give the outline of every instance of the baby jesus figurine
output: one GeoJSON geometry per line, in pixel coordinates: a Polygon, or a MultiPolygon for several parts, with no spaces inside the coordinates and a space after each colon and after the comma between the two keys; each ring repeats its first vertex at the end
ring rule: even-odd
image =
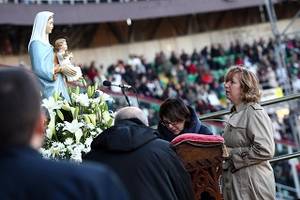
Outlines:
{"type": "Polygon", "coordinates": [[[55,40],[55,54],[58,61],[58,64],[61,66],[67,66],[71,67],[75,72],[76,70],[76,75],[73,76],[67,75],[66,76],[68,82],[73,82],[78,80],[83,77],[82,76],[81,68],[77,66],[74,66],[71,61],[73,57],[73,55],[72,53],[68,51],[68,46],[66,40],[67,39],[62,38],[55,40]]]}

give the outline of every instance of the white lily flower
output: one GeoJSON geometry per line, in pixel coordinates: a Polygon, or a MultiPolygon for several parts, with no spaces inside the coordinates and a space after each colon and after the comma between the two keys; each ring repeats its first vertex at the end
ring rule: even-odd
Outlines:
{"type": "Polygon", "coordinates": [[[42,153],[43,158],[50,158],[51,157],[51,153],[49,149],[41,148],[40,151],[41,155],[42,153]]]}
{"type": "Polygon", "coordinates": [[[94,95],[89,98],[87,94],[80,93],[80,91],[72,92],[72,90],[70,96],[72,101],[61,100],[57,97],[49,97],[48,99],[44,99],[42,104],[48,111],[50,115],[50,119],[45,132],[45,137],[47,137],[47,142],[41,150],[41,152],[44,157],[58,159],[70,159],[77,162],[81,162],[81,157],[83,152],[88,153],[91,149],[91,143],[96,136],[102,133],[102,129],[99,127],[108,127],[107,123],[112,120],[113,113],[106,110],[106,101],[114,101],[111,97],[101,91],[97,91],[98,94],[94,95]],[[70,122],[64,121],[64,117],[61,117],[62,112],[69,112],[67,116],[72,115],[74,121],[70,122]],[[80,109],[80,115],[79,110],[80,107],[89,107],[87,108],[80,109]],[[101,118],[97,117],[101,114],[101,118]],[[88,132],[88,135],[83,133],[88,132]],[[58,114],[60,117],[57,117],[58,114]]]}
{"type": "Polygon", "coordinates": [[[56,157],[57,155],[61,155],[62,153],[66,151],[65,146],[63,143],[57,142],[53,142],[51,148],[49,149],[52,157],[56,157]]]}
{"type": "Polygon", "coordinates": [[[85,145],[88,147],[90,147],[91,143],[92,143],[93,139],[92,137],[88,137],[85,142],[85,145]]]}
{"type": "Polygon", "coordinates": [[[76,131],[75,134],[76,143],[79,143],[81,138],[83,134],[82,130],[80,129],[76,131]]]}
{"type": "Polygon", "coordinates": [[[82,162],[82,156],[81,152],[79,152],[81,153],[77,152],[72,154],[71,155],[70,159],[77,162],[82,162]]]}
{"type": "Polygon", "coordinates": [[[64,126],[63,130],[66,130],[70,132],[75,134],[78,130],[82,130],[80,129],[83,125],[84,127],[84,124],[80,122],[79,123],[77,119],[75,119],[70,123],[66,121],[64,122],[65,124],[65,128],[64,126]]]}
{"type": "Polygon", "coordinates": [[[93,104],[99,104],[101,100],[101,97],[100,96],[94,99],[90,99],[90,102],[93,104]]]}
{"type": "Polygon", "coordinates": [[[71,138],[67,138],[64,143],[67,147],[68,146],[74,143],[74,140],[71,138]]]}
{"type": "Polygon", "coordinates": [[[88,129],[93,130],[95,129],[95,126],[91,123],[87,123],[86,125],[88,129]]]}
{"type": "Polygon", "coordinates": [[[46,108],[46,110],[47,108],[49,112],[54,110],[55,109],[61,109],[62,105],[62,101],[55,101],[53,97],[51,96],[47,99],[43,99],[42,102],[42,106],[46,108]]]}
{"type": "Polygon", "coordinates": [[[53,133],[51,129],[49,128],[47,128],[46,131],[46,137],[50,139],[52,138],[53,133]]]}
{"type": "Polygon", "coordinates": [[[52,138],[53,134],[55,134],[56,131],[55,126],[55,118],[56,114],[57,113],[53,112],[48,113],[50,114],[50,120],[48,124],[48,128],[46,130],[46,137],[50,139],[52,138]]]}
{"type": "Polygon", "coordinates": [[[96,136],[97,134],[97,132],[93,131],[90,132],[92,136],[96,136]]]}
{"type": "Polygon", "coordinates": [[[101,90],[97,90],[97,91],[99,94],[100,97],[101,95],[102,101],[112,101],[113,102],[114,101],[112,97],[106,93],[102,92],[101,90]]]}
{"type": "Polygon", "coordinates": [[[79,102],[81,106],[83,106],[88,107],[89,105],[89,99],[87,94],[82,94],[82,93],[78,95],[76,99],[76,102],[79,102]]]}
{"type": "Polygon", "coordinates": [[[100,128],[96,128],[96,134],[99,134],[103,132],[104,131],[100,128]]]}
{"type": "Polygon", "coordinates": [[[71,153],[71,159],[78,162],[81,162],[82,160],[81,155],[82,157],[82,153],[80,153],[84,150],[84,146],[83,144],[80,144],[76,145],[76,146],[71,153]]]}

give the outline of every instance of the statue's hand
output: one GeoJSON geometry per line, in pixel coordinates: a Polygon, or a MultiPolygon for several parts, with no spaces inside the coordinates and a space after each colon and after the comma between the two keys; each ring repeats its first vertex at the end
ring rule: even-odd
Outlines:
{"type": "Polygon", "coordinates": [[[67,76],[75,76],[77,74],[75,70],[71,67],[67,65],[62,67],[61,68],[61,73],[67,76]]]}

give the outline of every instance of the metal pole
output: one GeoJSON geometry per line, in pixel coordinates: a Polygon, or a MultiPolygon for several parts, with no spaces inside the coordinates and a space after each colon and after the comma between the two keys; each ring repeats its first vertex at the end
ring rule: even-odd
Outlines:
{"type": "MultiPolygon", "coordinates": [[[[300,199],[300,187],[299,180],[296,168],[297,163],[298,164],[297,160],[293,159],[289,161],[289,162],[291,166],[292,174],[296,190],[297,198],[298,199],[300,199]]],[[[292,147],[290,146],[288,146],[288,153],[293,153],[292,147]]]]}
{"type": "MultiPolygon", "coordinates": [[[[293,153],[289,153],[285,155],[279,156],[278,156],[274,158],[269,161],[271,163],[282,161],[288,160],[293,158],[297,158],[300,157],[300,151],[293,153]]],[[[288,149],[290,147],[289,145],[288,149]]]]}
{"type": "Polygon", "coordinates": [[[276,61],[279,68],[281,69],[283,77],[279,77],[283,80],[283,85],[284,91],[286,95],[291,93],[290,81],[288,76],[287,69],[285,62],[285,52],[282,50],[284,50],[282,47],[281,35],[278,29],[277,24],[277,19],[273,4],[271,0],[265,0],[265,3],[267,10],[271,26],[273,34],[275,38],[275,51],[276,61]]]}
{"type": "MultiPolygon", "coordinates": [[[[261,106],[266,106],[279,103],[293,100],[300,99],[300,93],[295,93],[297,94],[293,94],[286,96],[274,99],[261,102],[260,103],[261,106]]],[[[200,120],[204,120],[214,118],[220,117],[224,115],[230,114],[230,111],[228,110],[221,110],[216,112],[204,114],[199,117],[200,120]]],[[[210,121],[212,121],[211,119],[210,121]]]]}
{"type": "MultiPolygon", "coordinates": [[[[282,47],[281,35],[278,29],[277,24],[277,19],[273,4],[271,0],[265,0],[265,3],[267,10],[273,33],[275,38],[275,48],[276,62],[282,73],[282,77],[278,77],[283,81],[283,86],[285,95],[290,94],[291,94],[291,86],[285,61],[285,51],[282,47]]],[[[292,111],[290,115],[289,122],[292,127],[292,133],[295,141],[299,146],[300,139],[300,135],[297,131],[298,129],[297,125],[298,125],[296,113],[294,111],[299,109],[298,108],[296,104],[295,106],[292,102],[289,102],[289,107],[292,111]]]]}
{"type": "Polygon", "coordinates": [[[298,10],[298,11],[293,18],[282,32],[281,35],[285,35],[287,31],[290,27],[296,20],[300,15],[300,10],[298,10]]]}

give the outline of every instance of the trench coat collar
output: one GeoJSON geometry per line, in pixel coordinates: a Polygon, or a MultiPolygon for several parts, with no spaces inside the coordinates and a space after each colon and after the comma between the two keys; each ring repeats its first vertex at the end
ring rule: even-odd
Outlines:
{"type": "Polygon", "coordinates": [[[232,114],[234,112],[238,113],[239,112],[246,109],[247,107],[255,103],[251,102],[248,102],[250,103],[241,103],[240,105],[236,106],[234,105],[231,109],[232,114]]]}

